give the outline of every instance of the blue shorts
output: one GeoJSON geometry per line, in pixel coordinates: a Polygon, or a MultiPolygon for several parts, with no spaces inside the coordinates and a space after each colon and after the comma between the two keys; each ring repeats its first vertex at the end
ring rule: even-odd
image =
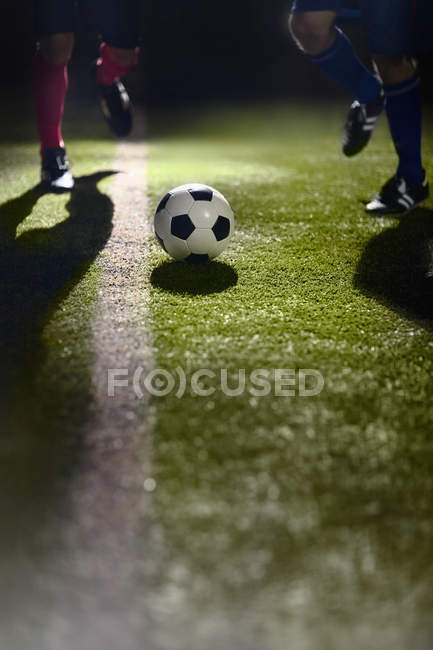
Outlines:
{"type": "Polygon", "coordinates": [[[346,8],[353,16],[357,11],[364,30],[371,54],[407,55],[433,48],[433,0],[293,0],[292,7],[292,12],[324,11],[331,10],[338,12],[339,16],[344,16],[346,8]]]}
{"type": "Polygon", "coordinates": [[[36,37],[41,37],[59,33],[75,32],[77,23],[77,12],[81,4],[89,8],[97,28],[101,33],[103,40],[111,46],[123,48],[133,48],[137,46],[139,41],[138,27],[139,23],[139,0],[34,0],[35,5],[36,37]]]}

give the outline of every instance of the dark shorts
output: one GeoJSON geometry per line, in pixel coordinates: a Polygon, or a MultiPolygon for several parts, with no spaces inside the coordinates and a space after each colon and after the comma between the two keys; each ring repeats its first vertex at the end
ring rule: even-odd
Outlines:
{"type": "Polygon", "coordinates": [[[72,32],[76,31],[77,13],[80,5],[84,5],[90,10],[97,28],[100,32],[104,41],[115,47],[132,48],[137,46],[139,41],[139,0],[35,0],[35,8],[36,34],[38,38],[58,33],[72,32]]]}
{"type": "Polygon", "coordinates": [[[433,49],[433,0],[293,0],[292,12],[322,11],[333,10],[343,15],[347,7],[353,14],[358,8],[360,20],[364,30],[370,51],[375,54],[384,54],[393,55],[410,54],[429,49],[433,49]]]}

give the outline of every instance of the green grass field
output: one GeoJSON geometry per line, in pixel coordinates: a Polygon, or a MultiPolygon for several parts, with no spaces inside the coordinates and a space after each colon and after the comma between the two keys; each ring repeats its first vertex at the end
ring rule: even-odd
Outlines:
{"type": "MultiPolygon", "coordinates": [[[[167,635],[148,650],[219,648],[258,650],[423,649],[432,647],[433,421],[433,200],[402,218],[366,216],[362,205],[394,171],[395,157],[383,122],[368,152],[349,162],[338,151],[343,111],[329,106],[325,122],[323,109],[297,105],[209,110],[172,120],[161,115],[151,123],[148,161],[149,218],[162,195],[174,186],[195,180],[218,188],[230,201],[237,219],[236,235],[228,251],[206,268],[171,262],[155,242],[143,243],[143,257],[148,257],[151,331],[155,368],[183,368],[189,378],[197,369],[226,370],[234,387],[240,370],[314,369],[324,377],[324,391],[313,397],[240,394],[229,398],[219,390],[207,398],[189,391],[179,400],[174,394],[153,400],[152,475],[157,485],[152,497],[152,518],[161,544],[150,559],[157,568],[148,596],[156,609],[152,624],[167,635]]],[[[7,524],[5,534],[15,540],[38,521],[50,497],[60,509],[69,500],[67,479],[87,452],[81,448],[81,433],[88,419],[92,350],[89,334],[98,286],[98,258],[109,237],[113,205],[109,197],[115,145],[95,123],[92,139],[75,139],[74,123],[69,151],[81,180],[72,198],[37,195],[34,144],[7,145],[0,189],[1,309],[5,389],[0,405],[6,426],[0,456],[6,470],[6,522],[20,507],[19,525],[7,524]]],[[[433,181],[433,121],[426,120],[424,149],[427,172],[433,181]]],[[[132,591],[139,600],[145,580],[132,591]]],[[[149,551],[143,527],[143,555],[149,551]]]]}

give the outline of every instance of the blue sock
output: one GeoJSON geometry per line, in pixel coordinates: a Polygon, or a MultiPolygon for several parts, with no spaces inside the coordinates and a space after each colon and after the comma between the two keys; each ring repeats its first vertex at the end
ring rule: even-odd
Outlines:
{"type": "Polygon", "coordinates": [[[397,174],[410,183],[422,183],[425,177],[421,159],[421,144],[422,100],[419,75],[415,74],[412,78],[401,83],[397,84],[384,85],[386,97],[386,111],[392,138],[399,158],[399,163],[397,174]]]}
{"type": "Polygon", "coordinates": [[[342,31],[336,27],[336,38],[333,44],[326,50],[318,55],[309,56],[314,65],[354,94],[358,101],[364,104],[375,100],[381,91],[381,85],[375,77],[361,62],[357,57],[353,49],[350,41],[342,31]]]}

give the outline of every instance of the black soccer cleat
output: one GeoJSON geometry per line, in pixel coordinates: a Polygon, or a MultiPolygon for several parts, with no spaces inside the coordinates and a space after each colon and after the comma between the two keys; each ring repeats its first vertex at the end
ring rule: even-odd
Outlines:
{"type": "Polygon", "coordinates": [[[61,147],[46,148],[43,155],[41,170],[41,184],[51,191],[60,193],[72,190],[74,186],[74,179],[70,170],[69,162],[67,157],[65,148],[61,147]]]}
{"type": "Polygon", "coordinates": [[[419,205],[429,197],[429,185],[425,179],[423,183],[415,184],[409,184],[402,178],[395,175],[385,183],[381,190],[366,206],[366,211],[370,213],[379,214],[404,213],[413,209],[419,205]]]}
{"type": "Polygon", "coordinates": [[[382,91],[377,99],[367,104],[361,104],[357,101],[353,102],[349,110],[344,130],[342,148],[343,153],[349,157],[355,155],[365,148],[370,140],[378,118],[384,107],[385,99],[382,91]]]}
{"type": "MultiPolygon", "coordinates": [[[[132,131],[133,119],[132,105],[128,93],[120,79],[116,79],[112,85],[105,85],[96,83],[99,97],[99,103],[103,114],[111,130],[119,137],[126,137],[132,131]]],[[[97,65],[95,61],[92,70],[96,80],[97,65]]]]}

